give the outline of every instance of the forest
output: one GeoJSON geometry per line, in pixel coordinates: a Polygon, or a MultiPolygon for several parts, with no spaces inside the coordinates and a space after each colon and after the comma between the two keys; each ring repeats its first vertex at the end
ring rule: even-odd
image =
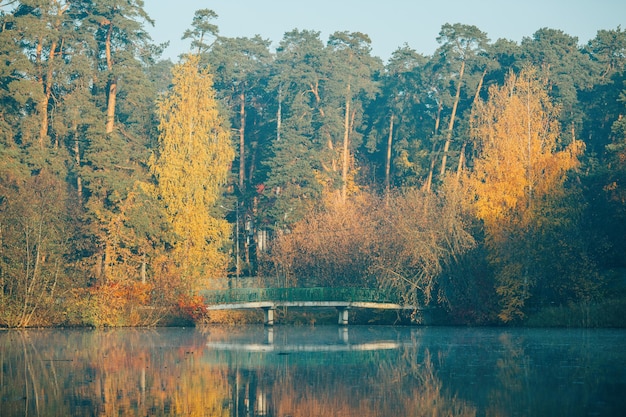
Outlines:
{"type": "Polygon", "coordinates": [[[182,36],[191,41],[191,50],[176,62],[161,57],[165,46],[153,43],[146,29],[154,23],[139,0],[0,0],[0,328],[47,326],[154,326],[186,321],[209,322],[199,291],[246,278],[263,285],[386,288],[413,304],[440,310],[449,324],[476,325],[625,326],[626,299],[626,32],[619,27],[600,30],[586,45],[561,30],[541,28],[519,42],[493,39],[473,25],[444,23],[437,39],[439,47],[430,57],[400,45],[386,63],[372,54],[370,37],[365,33],[339,31],[322,40],[318,31],[293,29],[275,47],[263,36],[230,38],[219,35],[219,17],[210,9],[198,9],[182,36]]]}

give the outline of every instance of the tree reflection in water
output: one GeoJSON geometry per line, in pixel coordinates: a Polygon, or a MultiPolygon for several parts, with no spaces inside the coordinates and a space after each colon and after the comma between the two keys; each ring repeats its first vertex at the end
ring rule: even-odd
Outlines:
{"type": "Polygon", "coordinates": [[[198,367],[206,342],[200,333],[174,329],[166,338],[160,330],[117,329],[113,330],[29,330],[10,332],[0,336],[0,360],[2,364],[0,407],[2,416],[22,416],[26,415],[47,416],[119,416],[149,415],[154,416],[174,415],[197,416],[229,416],[224,401],[229,391],[225,369],[198,367]]]}
{"type": "Polygon", "coordinates": [[[271,330],[262,327],[186,329],[46,330],[0,331],[0,416],[95,416],[195,416],[242,417],[267,416],[284,417],[337,415],[367,417],[381,416],[568,415],[620,415],[626,402],[620,394],[626,386],[619,364],[626,363],[624,331],[606,331],[589,334],[572,331],[539,331],[479,329],[393,328],[281,327],[271,330]]]}
{"type": "Polygon", "coordinates": [[[220,335],[213,333],[209,345],[223,350],[209,353],[215,363],[224,362],[230,363],[231,417],[254,416],[305,416],[309,417],[338,415],[345,416],[426,416],[441,415],[476,416],[476,409],[455,397],[446,397],[435,371],[429,348],[420,348],[418,337],[381,340],[362,336],[353,343],[346,328],[340,330],[336,340],[318,330],[306,338],[285,337],[280,344],[275,342],[276,337],[265,335],[266,344],[259,343],[260,336],[247,344],[245,339],[232,344],[233,333],[224,338],[232,343],[219,343],[220,335]]]}

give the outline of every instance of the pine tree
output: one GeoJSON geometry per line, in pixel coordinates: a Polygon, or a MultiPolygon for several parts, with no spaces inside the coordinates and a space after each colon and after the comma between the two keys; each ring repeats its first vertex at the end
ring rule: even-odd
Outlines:
{"type": "Polygon", "coordinates": [[[355,167],[353,161],[354,157],[352,149],[355,145],[356,139],[360,139],[357,126],[362,112],[363,95],[371,99],[378,88],[373,81],[373,74],[382,68],[378,59],[371,57],[371,41],[367,35],[357,32],[336,32],[329,37],[328,45],[332,52],[332,74],[330,84],[337,101],[341,101],[342,113],[337,119],[342,121],[340,140],[336,140],[336,148],[341,150],[337,163],[341,168],[341,177],[340,200],[345,203],[349,188],[354,188],[353,179],[355,167]]]}
{"type": "Polygon", "coordinates": [[[461,97],[461,91],[465,83],[464,75],[471,70],[471,65],[476,65],[477,62],[481,61],[481,56],[484,52],[488,42],[487,35],[474,26],[457,24],[443,24],[438,40],[442,45],[439,49],[440,58],[444,60],[442,64],[445,68],[449,66],[450,87],[455,84],[454,89],[455,93],[447,128],[445,140],[443,146],[440,173],[440,178],[443,179],[447,168],[447,160],[453,137],[454,128],[461,97]],[[456,82],[452,81],[456,78],[456,82]],[[458,64],[458,71],[456,67],[458,64]]]}
{"type": "Polygon", "coordinates": [[[294,30],[285,34],[278,48],[272,71],[272,76],[268,83],[268,87],[276,96],[276,134],[271,147],[271,154],[263,163],[268,170],[267,180],[265,184],[267,191],[263,194],[261,211],[267,218],[267,223],[280,228],[302,219],[321,199],[323,189],[328,180],[336,170],[336,166],[324,162],[335,158],[325,103],[329,61],[328,53],[319,37],[319,32],[294,30]]]}

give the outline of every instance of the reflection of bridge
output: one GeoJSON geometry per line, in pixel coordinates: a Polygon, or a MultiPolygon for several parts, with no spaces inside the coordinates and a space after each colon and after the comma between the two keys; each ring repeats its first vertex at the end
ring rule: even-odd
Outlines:
{"type": "Polygon", "coordinates": [[[376,363],[384,356],[393,355],[404,348],[414,346],[423,329],[418,327],[364,326],[268,326],[245,325],[234,328],[226,328],[226,332],[217,331],[213,334],[207,334],[206,345],[209,349],[204,353],[203,360],[217,366],[228,364],[231,368],[243,369],[247,370],[283,366],[286,362],[309,366],[328,366],[337,365],[339,360],[342,364],[372,361],[376,363]]]}
{"type": "Polygon", "coordinates": [[[276,416],[289,414],[286,409],[281,408],[283,398],[289,404],[298,404],[297,396],[315,393],[315,401],[329,402],[334,399],[345,397],[362,378],[375,378],[375,383],[380,383],[379,376],[396,369],[397,364],[405,362],[411,353],[417,351],[424,328],[415,327],[367,326],[270,326],[244,325],[235,327],[216,327],[206,333],[206,347],[200,359],[203,365],[218,370],[220,375],[228,374],[230,397],[228,405],[231,417],[276,416]]]}
{"type": "Polygon", "coordinates": [[[267,327],[265,334],[265,340],[261,343],[257,341],[251,342],[233,341],[235,342],[208,342],[206,346],[214,350],[219,350],[235,352],[245,352],[249,353],[258,352],[278,352],[281,354],[308,352],[307,353],[329,352],[362,352],[382,350],[397,349],[403,345],[399,342],[391,339],[383,340],[349,341],[348,327],[340,327],[338,337],[334,340],[320,338],[316,332],[315,337],[311,337],[311,330],[307,329],[309,333],[307,337],[302,336],[294,341],[290,341],[282,340],[278,342],[275,340],[273,327],[267,327]]]}
{"type": "Polygon", "coordinates": [[[302,308],[315,307],[335,307],[339,313],[338,324],[343,325],[348,325],[348,310],[352,308],[385,309],[401,310],[406,309],[413,309],[417,307],[403,304],[398,297],[389,292],[374,289],[352,288],[240,288],[236,289],[205,291],[202,294],[209,310],[262,309],[265,315],[265,325],[274,325],[274,312],[277,307],[298,307],[302,308]]]}

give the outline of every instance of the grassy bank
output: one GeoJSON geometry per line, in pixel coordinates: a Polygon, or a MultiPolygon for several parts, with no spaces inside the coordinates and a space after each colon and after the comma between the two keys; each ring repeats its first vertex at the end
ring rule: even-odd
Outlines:
{"type": "Polygon", "coordinates": [[[603,275],[606,283],[605,291],[606,295],[605,299],[581,303],[573,303],[556,307],[545,308],[529,316],[524,322],[524,326],[535,327],[558,327],[611,328],[626,328],[626,269],[614,269],[605,271],[603,275]]]}
{"type": "Polygon", "coordinates": [[[572,327],[595,328],[626,328],[626,298],[620,298],[618,299],[612,299],[601,302],[582,304],[574,304],[556,307],[546,308],[528,317],[524,322],[524,326],[533,327],[572,327]]]}

